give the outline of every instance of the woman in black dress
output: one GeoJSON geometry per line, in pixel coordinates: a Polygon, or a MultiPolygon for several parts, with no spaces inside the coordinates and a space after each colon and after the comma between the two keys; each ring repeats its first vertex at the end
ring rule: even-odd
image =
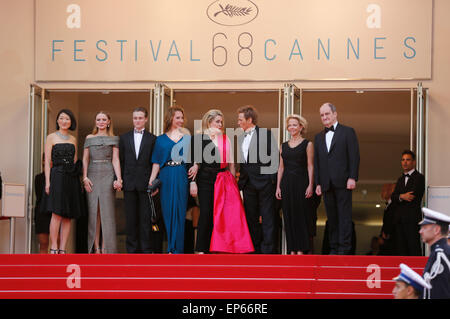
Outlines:
{"type": "Polygon", "coordinates": [[[283,143],[280,152],[280,161],[278,175],[276,194],[277,199],[282,200],[282,208],[287,244],[287,251],[291,254],[302,254],[310,250],[310,237],[308,229],[310,213],[310,199],[313,194],[313,175],[314,151],[312,143],[303,137],[307,127],[307,122],[303,117],[294,114],[287,117],[286,121],[287,129],[290,134],[290,140],[283,143]]]}
{"type": "Polygon", "coordinates": [[[81,185],[79,177],[81,172],[81,161],[77,161],[77,142],[75,137],[69,134],[68,130],[75,130],[76,126],[76,121],[73,113],[69,110],[64,109],[58,112],[56,124],[57,131],[48,135],[45,147],[45,206],[44,210],[52,213],[50,225],[51,254],[62,254],[66,253],[66,246],[70,231],[71,225],[71,219],[77,218],[82,215],[81,185]],[[59,246],[58,245],[58,237],[60,237],[59,246]]]}
{"type": "MultiPolygon", "coordinates": [[[[196,163],[193,166],[196,172],[196,177],[190,184],[190,193],[192,197],[198,197],[200,212],[198,221],[195,253],[202,254],[210,252],[210,245],[213,228],[214,188],[215,181],[218,173],[225,170],[220,168],[220,156],[217,148],[213,141],[220,135],[224,122],[224,118],[223,113],[219,110],[213,109],[206,112],[202,119],[202,128],[203,132],[193,137],[191,141],[191,147],[192,161],[196,163]],[[201,158],[196,158],[199,154],[195,154],[196,146],[201,152],[201,158]]],[[[235,173],[233,164],[233,174],[235,173]]]]}

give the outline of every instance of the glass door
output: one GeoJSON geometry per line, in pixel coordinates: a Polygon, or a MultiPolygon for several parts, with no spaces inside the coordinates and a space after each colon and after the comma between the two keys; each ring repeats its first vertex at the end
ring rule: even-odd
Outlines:
{"type": "MultiPolygon", "coordinates": [[[[415,121],[414,126],[414,130],[412,133],[415,143],[413,149],[416,154],[416,169],[425,176],[425,191],[422,202],[424,206],[427,206],[428,190],[428,183],[427,160],[426,162],[427,154],[426,132],[427,128],[427,112],[428,90],[422,86],[422,82],[419,82],[415,90],[415,98],[412,102],[412,108],[414,111],[412,115],[415,121]]],[[[429,250],[428,245],[422,244],[422,251],[427,257],[429,254],[429,250]]]]}
{"type": "Polygon", "coordinates": [[[48,121],[49,105],[48,92],[44,89],[35,85],[31,85],[30,89],[29,112],[29,154],[28,181],[27,218],[26,223],[27,245],[26,250],[28,253],[37,252],[39,251],[38,243],[34,235],[34,210],[36,198],[34,183],[35,176],[43,171],[43,163],[42,159],[43,155],[45,141],[48,131],[48,121]]]}
{"type": "Polygon", "coordinates": [[[416,143],[415,148],[417,157],[416,164],[417,170],[423,174],[425,174],[425,164],[426,166],[425,157],[426,154],[425,151],[426,146],[425,141],[426,117],[426,103],[427,89],[422,88],[422,83],[418,83],[416,96],[416,133],[416,143]]]}
{"type": "Polygon", "coordinates": [[[423,87],[421,82],[419,82],[416,88],[411,88],[411,107],[410,122],[411,120],[410,129],[411,143],[410,147],[416,154],[416,169],[426,176],[426,170],[427,166],[426,159],[426,151],[427,147],[426,143],[427,119],[427,113],[428,89],[423,87]]]}
{"type": "Polygon", "coordinates": [[[289,134],[287,131],[286,123],[286,119],[289,115],[294,114],[301,115],[301,89],[297,88],[294,84],[285,84],[282,91],[282,99],[280,97],[280,103],[282,101],[279,114],[280,116],[279,126],[280,130],[280,144],[288,140],[289,138],[289,134]]]}
{"type": "Polygon", "coordinates": [[[158,83],[155,86],[153,97],[153,103],[151,103],[151,108],[150,112],[151,120],[150,118],[151,125],[150,129],[152,133],[159,137],[163,132],[164,118],[165,114],[169,107],[173,105],[173,90],[164,84],[158,83]]]}

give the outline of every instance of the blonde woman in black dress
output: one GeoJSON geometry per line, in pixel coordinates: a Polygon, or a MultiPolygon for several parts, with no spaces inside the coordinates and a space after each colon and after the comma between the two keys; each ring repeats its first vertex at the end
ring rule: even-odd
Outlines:
{"type": "Polygon", "coordinates": [[[95,126],[92,133],[86,137],[83,156],[83,182],[87,195],[88,209],[89,213],[88,232],[88,252],[103,253],[117,253],[115,211],[115,194],[114,190],[121,190],[122,186],[122,182],[119,155],[119,136],[114,136],[111,118],[109,114],[101,110],[95,117],[95,126]]]}
{"type": "Polygon", "coordinates": [[[45,195],[44,210],[52,213],[50,225],[50,237],[51,243],[50,254],[65,254],[71,226],[71,219],[80,217],[82,213],[81,187],[79,178],[81,171],[81,162],[77,160],[77,142],[75,137],[69,134],[69,130],[75,130],[76,126],[76,121],[73,114],[70,110],[64,109],[58,112],[56,124],[57,131],[48,135],[46,140],[45,149],[45,195]],[[58,248],[58,236],[60,239],[58,248]]]}
{"type": "Polygon", "coordinates": [[[282,207],[288,254],[302,254],[310,250],[310,244],[308,226],[311,206],[310,199],[313,194],[314,151],[313,144],[303,137],[307,127],[307,122],[303,117],[294,114],[287,117],[286,121],[287,129],[291,136],[289,141],[283,143],[280,150],[280,161],[278,173],[276,195],[277,199],[282,200],[282,207]]]}

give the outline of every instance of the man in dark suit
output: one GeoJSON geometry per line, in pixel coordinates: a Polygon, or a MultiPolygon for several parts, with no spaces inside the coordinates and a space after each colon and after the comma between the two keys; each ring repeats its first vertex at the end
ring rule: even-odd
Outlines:
{"type": "Polygon", "coordinates": [[[316,194],[319,196],[323,194],[324,201],[327,214],[329,235],[330,250],[330,254],[348,254],[351,252],[352,228],[352,190],[355,189],[358,176],[360,158],[358,141],[354,129],[338,123],[336,107],[330,103],[325,103],[320,108],[320,116],[325,129],[315,136],[315,163],[314,172],[316,187],[316,194]]]}
{"type": "Polygon", "coordinates": [[[394,231],[395,254],[403,256],[417,256],[422,255],[422,250],[420,240],[418,223],[420,222],[422,217],[421,204],[425,189],[425,177],[415,169],[416,164],[414,151],[406,150],[402,154],[401,163],[404,174],[397,180],[397,184],[391,197],[392,203],[395,204],[394,219],[394,231]]]}
{"type": "Polygon", "coordinates": [[[150,205],[147,193],[152,165],[151,160],[153,148],[157,137],[144,129],[148,119],[148,114],[146,108],[138,107],[133,112],[133,120],[134,130],[128,132],[120,136],[119,147],[119,153],[123,180],[124,202],[126,218],[126,248],[128,253],[151,253],[159,251],[158,247],[161,243],[160,232],[152,232],[151,227],[150,212],[149,214],[150,205]]]}
{"type": "Polygon", "coordinates": [[[257,110],[252,106],[244,106],[238,109],[238,124],[244,130],[244,134],[238,137],[238,152],[239,156],[238,161],[240,164],[239,189],[243,191],[245,213],[250,234],[254,247],[256,253],[270,254],[275,252],[274,244],[275,240],[275,195],[276,177],[278,166],[278,150],[276,141],[269,130],[257,127],[257,110]]]}

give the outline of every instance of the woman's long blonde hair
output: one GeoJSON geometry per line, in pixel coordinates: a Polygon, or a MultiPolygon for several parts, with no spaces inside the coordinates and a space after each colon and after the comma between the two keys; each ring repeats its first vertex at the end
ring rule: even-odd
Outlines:
{"type": "MultiPolygon", "coordinates": [[[[110,123],[107,127],[107,135],[110,136],[114,136],[112,119],[111,118],[110,114],[105,111],[99,111],[95,116],[94,120],[96,121],[96,117],[100,114],[105,114],[110,122],[110,123]]],[[[95,123],[92,131],[92,135],[96,135],[98,132],[98,128],[95,123]]]]}
{"type": "Polygon", "coordinates": [[[202,127],[203,131],[205,131],[209,128],[209,124],[213,121],[215,117],[220,116],[222,117],[222,131],[225,126],[224,116],[222,112],[220,110],[216,109],[211,109],[205,113],[202,119],[202,127]]]}

